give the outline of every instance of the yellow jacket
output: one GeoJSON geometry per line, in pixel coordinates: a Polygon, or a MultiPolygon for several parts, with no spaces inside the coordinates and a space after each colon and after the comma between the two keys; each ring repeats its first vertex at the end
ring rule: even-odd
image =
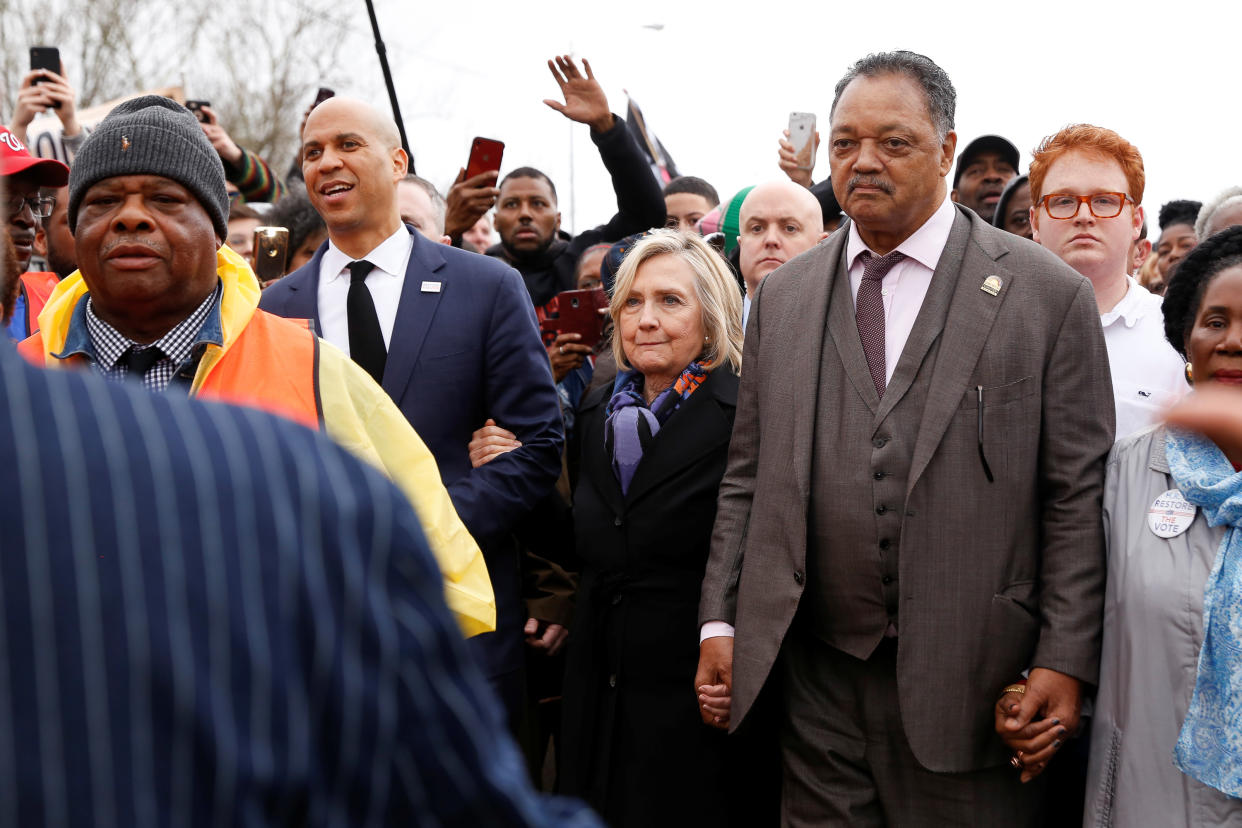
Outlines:
{"type": "MultiPolygon", "coordinates": [[[[365,371],[331,344],[313,337],[303,328],[257,309],[261,290],[248,264],[226,246],[220,247],[217,258],[217,272],[222,284],[219,316],[222,345],[208,343],[196,370],[190,391],[193,395],[249,405],[282,414],[315,428],[317,420],[334,441],[384,473],[410,498],[444,576],[446,600],[466,636],[495,630],[496,614],[494,595],[481,550],[459,518],[443,484],[433,456],[388,395],[365,371]],[[282,341],[315,343],[306,379],[285,370],[289,352],[271,353],[270,358],[243,360],[236,356],[250,345],[266,343],[274,335],[282,341]],[[317,410],[298,417],[297,402],[286,404],[295,397],[312,401],[317,410]],[[242,337],[260,328],[266,336],[242,337]],[[269,372],[271,381],[258,381],[263,372],[269,372]]],[[[80,300],[89,290],[77,271],[57,285],[38,318],[40,330],[18,348],[29,360],[54,367],[85,361],[78,357],[62,357],[80,300]]]]}

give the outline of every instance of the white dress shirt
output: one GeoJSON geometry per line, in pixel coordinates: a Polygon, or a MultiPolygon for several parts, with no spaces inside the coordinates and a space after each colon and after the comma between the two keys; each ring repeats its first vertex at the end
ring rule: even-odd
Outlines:
{"type": "MultiPolygon", "coordinates": [[[[882,280],[882,294],[885,311],[885,342],[886,382],[891,381],[893,372],[912,329],[951,231],[956,211],[948,196],[924,224],[895,248],[907,257],[892,267],[882,280]]],[[[870,250],[860,236],[856,224],[851,222],[846,249],[846,264],[855,303],[864,270],[861,254],[870,250]]],[[[700,641],[713,637],[734,635],[734,626],[722,621],[708,621],[701,626],[700,641]]]]}
{"type": "MultiPolygon", "coordinates": [[[[407,267],[413,244],[409,231],[401,223],[398,230],[362,258],[370,262],[375,266],[365,279],[365,284],[371,293],[386,349],[390,344],[407,267]]],[[[322,338],[349,354],[349,335],[347,313],[347,298],[350,285],[350,275],[346,267],[354,260],[330,242],[321,260],[318,289],[318,304],[322,338]]]]}
{"type": "Polygon", "coordinates": [[[1149,292],[1132,277],[1128,277],[1129,290],[1113,309],[1100,316],[1109,359],[1115,400],[1117,441],[1160,421],[1163,411],[1187,393],[1189,388],[1185,378],[1185,363],[1165,338],[1161,297],[1149,292]]]}

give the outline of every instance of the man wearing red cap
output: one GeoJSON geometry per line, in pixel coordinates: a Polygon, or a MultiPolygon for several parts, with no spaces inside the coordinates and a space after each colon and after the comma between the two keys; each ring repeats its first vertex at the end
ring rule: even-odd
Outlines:
{"type": "Polygon", "coordinates": [[[15,287],[16,295],[0,297],[6,313],[2,321],[7,325],[15,309],[20,305],[25,319],[34,320],[58,281],[56,274],[43,272],[27,272],[33,250],[34,240],[39,221],[51,214],[52,200],[40,197],[40,188],[58,188],[67,184],[69,168],[58,160],[37,158],[30,153],[22,142],[7,128],[0,126],[0,176],[3,180],[5,226],[15,251],[17,262],[23,274],[15,287]]]}

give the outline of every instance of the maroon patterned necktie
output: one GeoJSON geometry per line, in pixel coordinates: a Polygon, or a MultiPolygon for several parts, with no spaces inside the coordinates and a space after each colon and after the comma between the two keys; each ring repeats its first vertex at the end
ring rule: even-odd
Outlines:
{"type": "Polygon", "coordinates": [[[856,324],[871,375],[878,395],[882,397],[886,384],[885,333],[885,314],[882,291],[882,280],[892,267],[906,257],[903,253],[894,251],[883,257],[876,257],[869,251],[863,251],[861,255],[864,265],[864,271],[856,299],[856,324]]]}

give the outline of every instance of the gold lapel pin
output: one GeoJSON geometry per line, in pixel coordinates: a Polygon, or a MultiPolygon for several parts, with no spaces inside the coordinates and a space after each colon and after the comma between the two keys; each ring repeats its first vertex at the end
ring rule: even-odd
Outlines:
{"type": "Polygon", "coordinates": [[[1001,279],[995,275],[989,275],[984,281],[981,286],[981,290],[993,296],[997,296],[1003,284],[1001,279]]]}
{"type": "Polygon", "coordinates": [[[122,136],[121,141],[121,151],[129,151],[131,144],[129,140],[126,136],[122,136]]]}

